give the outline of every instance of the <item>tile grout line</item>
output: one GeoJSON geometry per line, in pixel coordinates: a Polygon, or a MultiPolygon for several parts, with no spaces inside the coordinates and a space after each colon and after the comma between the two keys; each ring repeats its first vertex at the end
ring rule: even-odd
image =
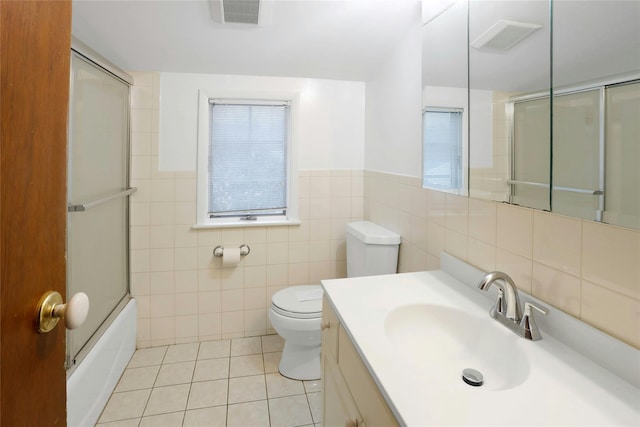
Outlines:
{"type": "Polygon", "coordinates": [[[184,424],[184,419],[186,418],[186,414],[188,409],[189,400],[191,396],[192,389],[194,381],[195,374],[197,363],[198,357],[200,350],[201,343],[199,341],[197,344],[197,349],[194,362],[192,374],[191,372],[191,380],[189,384],[189,391],[187,394],[187,398],[185,404],[185,408],[183,412],[183,415],[182,424],[184,424]]]}
{"type": "Polygon", "coordinates": [[[261,362],[262,365],[263,379],[265,390],[265,399],[267,407],[267,415],[269,422],[270,427],[272,423],[271,412],[269,402],[269,396],[267,383],[266,378],[266,368],[264,362],[264,352],[263,339],[264,338],[260,337],[261,362]]]}
{"type": "Polygon", "coordinates": [[[229,403],[230,391],[231,369],[231,352],[232,340],[229,340],[229,344],[228,359],[229,361],[227,371],[227,378],[226,397],[225,420],[225,426],[228,426],[229,418],[229,408],[230,404],[229,403]]]}

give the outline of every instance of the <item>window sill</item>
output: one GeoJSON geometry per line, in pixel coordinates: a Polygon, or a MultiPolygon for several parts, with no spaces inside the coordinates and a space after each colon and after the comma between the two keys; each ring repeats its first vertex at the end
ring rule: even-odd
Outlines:
{"type": "Polygon", "coordinates": [[[196,224],[192,225],[191,229],[208,229],[231,228],[259,227],[280,226],[293,226],[300,225],[303,223],[299,220],[279,220],[257,221],[243,221],[223,223],[218,223],[196,224]]]}

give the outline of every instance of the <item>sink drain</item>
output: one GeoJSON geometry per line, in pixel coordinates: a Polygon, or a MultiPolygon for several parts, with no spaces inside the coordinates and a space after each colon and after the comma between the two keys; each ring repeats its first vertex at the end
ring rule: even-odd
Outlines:
{"type": "Polygon", "coordinates": [[[479,371],[469,368],[465,368],[462,373],[462,378],[464,382],[472,386],[481,386],[483,383],[483,375],[479,371]]]}

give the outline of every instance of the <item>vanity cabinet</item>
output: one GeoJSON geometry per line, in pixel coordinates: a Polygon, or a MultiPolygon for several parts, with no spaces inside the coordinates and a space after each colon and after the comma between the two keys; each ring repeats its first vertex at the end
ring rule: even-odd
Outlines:
{"type": "Polygon", "coordinates": [[[322,332],[322,340],[323,424],[328,427],[340,426],[353,427],[398,426],[395,418],[354,346],[328,301],[326,297],[323,303],[322,332]]]}

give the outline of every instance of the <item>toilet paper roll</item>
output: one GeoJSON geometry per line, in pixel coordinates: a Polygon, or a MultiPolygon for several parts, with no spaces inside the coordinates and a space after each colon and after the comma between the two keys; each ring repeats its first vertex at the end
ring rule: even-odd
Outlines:
{"type": "Polygon", "coordinates": [[[232,267],[237,265],[240,261],[241,256],[240,253],[240,248],[234,247],[236,248],[225,248],[223,253],[222,262],[222,267],[232,267]]]}

